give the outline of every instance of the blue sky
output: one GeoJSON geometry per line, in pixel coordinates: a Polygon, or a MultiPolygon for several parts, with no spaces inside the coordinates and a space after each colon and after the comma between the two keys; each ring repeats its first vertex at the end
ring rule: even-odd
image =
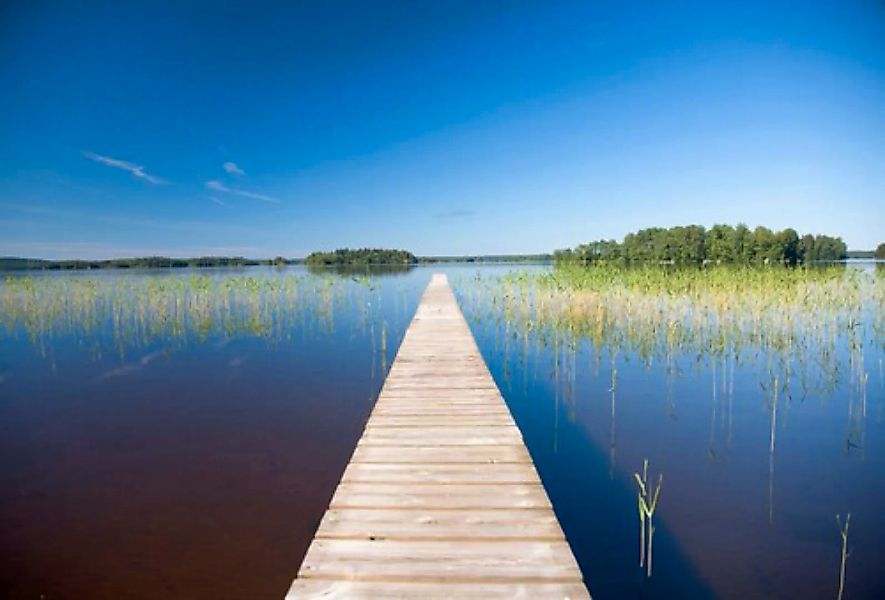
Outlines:
{"type": "Polygon", "coordinates": [[[885,238],[885,8],[883,2],[610,2],[300,2],[54,3],[5,1],[0,6],[0,255],[98,258],[152,254],[189,255],[301,256],[313,250],[347,246],[403,247],[419,254],[519,253],[548,251],[653,225],[745,223],[841,235],[851,248],[869,249],[885,238]]]}

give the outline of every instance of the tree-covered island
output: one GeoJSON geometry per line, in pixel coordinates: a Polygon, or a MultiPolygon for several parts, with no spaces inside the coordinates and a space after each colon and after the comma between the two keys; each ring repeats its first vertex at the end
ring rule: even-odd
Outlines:
{"type": "Polygon", "coordinates": [[[651,227],[627,234],[620,243],[614,240],[600,240],[580,245],[573,249],[557,250],[554,254],[554,261],[558,263],[592,264],[597,262],[610,263],[719,264],[793,265],[843,260],[847,257],[847,247],[841,238],[818,234],[800,236],[792,227],[776,232],[760,225],[752,229],[741,223],[734,227],[730,225],[715,225],[708,230],[699,225],[678,226],[669,228],[651,227]]]}
{"type": "Polygon", "coordinates": [[[358,266],[381,265],[409,265],[416,264],[418,260],[415,255],[408,251],[395,249],[366,248],[356,249],[345,248],[327,252],[313,252],[306,257],[304,263],[310,266],[358,266]]]}

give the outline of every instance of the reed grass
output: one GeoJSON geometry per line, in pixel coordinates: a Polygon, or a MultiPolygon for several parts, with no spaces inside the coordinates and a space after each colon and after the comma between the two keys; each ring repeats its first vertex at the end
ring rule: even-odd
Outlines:
{"type": "Polygon", "coordinates": [[[653,492],[648,480],[648,459],[644,459],[643,464],[642,475],[634,472],[634,478],[639,489],[637,496],[637,504],[640,523],[640,568],[645,567],[646,577],[650,578],[652,574],[653,539],[655,528],[653,522],[653,517],[659,501],[662,483],[662,474],[660,474],[657,484],[653,492]]]}
{"type": "MultiPolygon", "coordinates": [[[[89,346],[111,344],[120,354],[158,342],[173,346],[204,342],[209,337],[257,337],[275,341],[287,339],[297,332],[306,335],[323,335],[335,330],[337,313],[357,314],[357,325],[365,329],[381,320],[380,289],[364,281],[338,277],[309,275],[214,276],[177,274],[170,276],[44,276],[8,277],[0,283],[0,337],[26,336],[42,353],[48,352],[55,338],[73,335],[89,346]]],[[[385,323],[381,328],[382,345],[386,352],[388,329],[385,323]]]]}
{"type": "Polygon", "coordinates": [[[839,527],[841,539],[841,555],[839,577],[839,583],[837,595],[837,600],[842,600],[845,587],[846,565],[848,556],[847,545],[848,532],[851,518],[850,511],[846,516],[844,524],[842,523],[840,514],[835,516],[839,527]]]}
{"type": "Polygon", "coordinates": [[[587,344],[596,355],[624,352],[649,364],[656,361],[672,366],[674,357],[686,357],[701,361],[759,362],[769,372],[769,364],[794,372],[783,379],[799,386],[805,393],[835,388],[835,381],[861,363],[865,354],[885,351],[885,276],[837,266],[809,269],[714,267],[706,269],[618,268],[599,265],[591,268],[565,267],[546,273],[512,272],[504,276],[477,277],[466,283],[460,292],[477,318],[501,324],[516,340],[528,334],[544,346],[587,344]],[[849,370],[845,361],[847,348],[852,357],[849,370]]]}

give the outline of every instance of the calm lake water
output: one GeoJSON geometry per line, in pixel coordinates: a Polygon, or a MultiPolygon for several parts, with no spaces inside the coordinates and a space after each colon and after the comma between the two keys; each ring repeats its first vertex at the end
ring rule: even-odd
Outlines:
{"type": "Polygon", "coordinates": [[[874,328],[862,322],[864,387],[858,386],[846,346],[824,365],[799,368],[788,392],[774,403],[765,357],[749,347],[743,360],[684,354],[661,361],[576,340],[558,339],[498,317],[500,297],[489,291],[488,278],[525,267],[450,266],[378,275],[313,275],[300,268],[38,274],[1,284],[0,295],[17,303],[3,305],[0,346],[0,593],[5,598],[283,598],[353,449],[424,287],[434,271],[447,272],[484,356],[520,427],[594,598],[705,597],[835,598],[842,545],[835,514],[851,513],[846,598],[885,598],[885,514],[877,504],[885,495],[885,391],[882,344],[874,328]],[[663,474],[661,500],[655,516],[654,575],[648,581],[638,567],[638,521],[634,475],[647,457],[652,477],[663,474]]]}

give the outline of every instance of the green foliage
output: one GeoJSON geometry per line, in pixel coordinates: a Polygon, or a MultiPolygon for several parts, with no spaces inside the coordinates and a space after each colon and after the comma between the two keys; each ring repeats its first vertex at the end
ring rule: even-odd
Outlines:
{"type": "Polygon", "coordinates": [[[824,235],[816,235],[814,241],[813,251],[811,257],[805,257],[807,262],[842,260],[847,257],[847,251],[846,246],[842,239],[837,237],[836,238],[824,235]]]}
{"type": "MultiPolygon", "coordinates": [[[[151,257],[126,258],[103,260],[47,260],[10,257],[0,257],[0,270],[80,270],[125,268],[176,268],[199,267],[250,266],[262,264],[269,264],[270,261],[249,259],[242,257],[210,257],[176,258],[155,256],[151,257]]],[[[275,261],[279,260],[289,262],[279,256],[275,261]]]]}
{"type": "Polygon", "coordinates": [[[875,251],[875,258],[881,260],[885,260],[885,243],[880,243],[877,247],[875,251]]]}
{"type": "Polygon", "coordinates": [[[743,224],[736,226],[717,224],[708,231],[700,225],[678,226],[667,229],[656,227],[643,229],[626,235],[623,242],[619,244],[613,240],[601,240],[580,245],[573,249],[559,250],[554,253],[554,262],[587,265],[598,262],[609,263],[653,263],[695,265],[709,263],[718,264],[795,265],[805,263],[842,260],[847,257],[847,249],[842,239],[822,235],[801,237],[794,229],[788,228],[776,233],[760,225],[752,231],[743,224]]]}
{"type": "Polygon", "coordinates": [[[395,264],[404,265],[417,263],[417,258],[410,252],[402,250],[370,248],[354,249],[345,248],[329,252],[314,252],[306,257],[305,264],[313,266],[380,265],[391,265],[395,264]]]}

